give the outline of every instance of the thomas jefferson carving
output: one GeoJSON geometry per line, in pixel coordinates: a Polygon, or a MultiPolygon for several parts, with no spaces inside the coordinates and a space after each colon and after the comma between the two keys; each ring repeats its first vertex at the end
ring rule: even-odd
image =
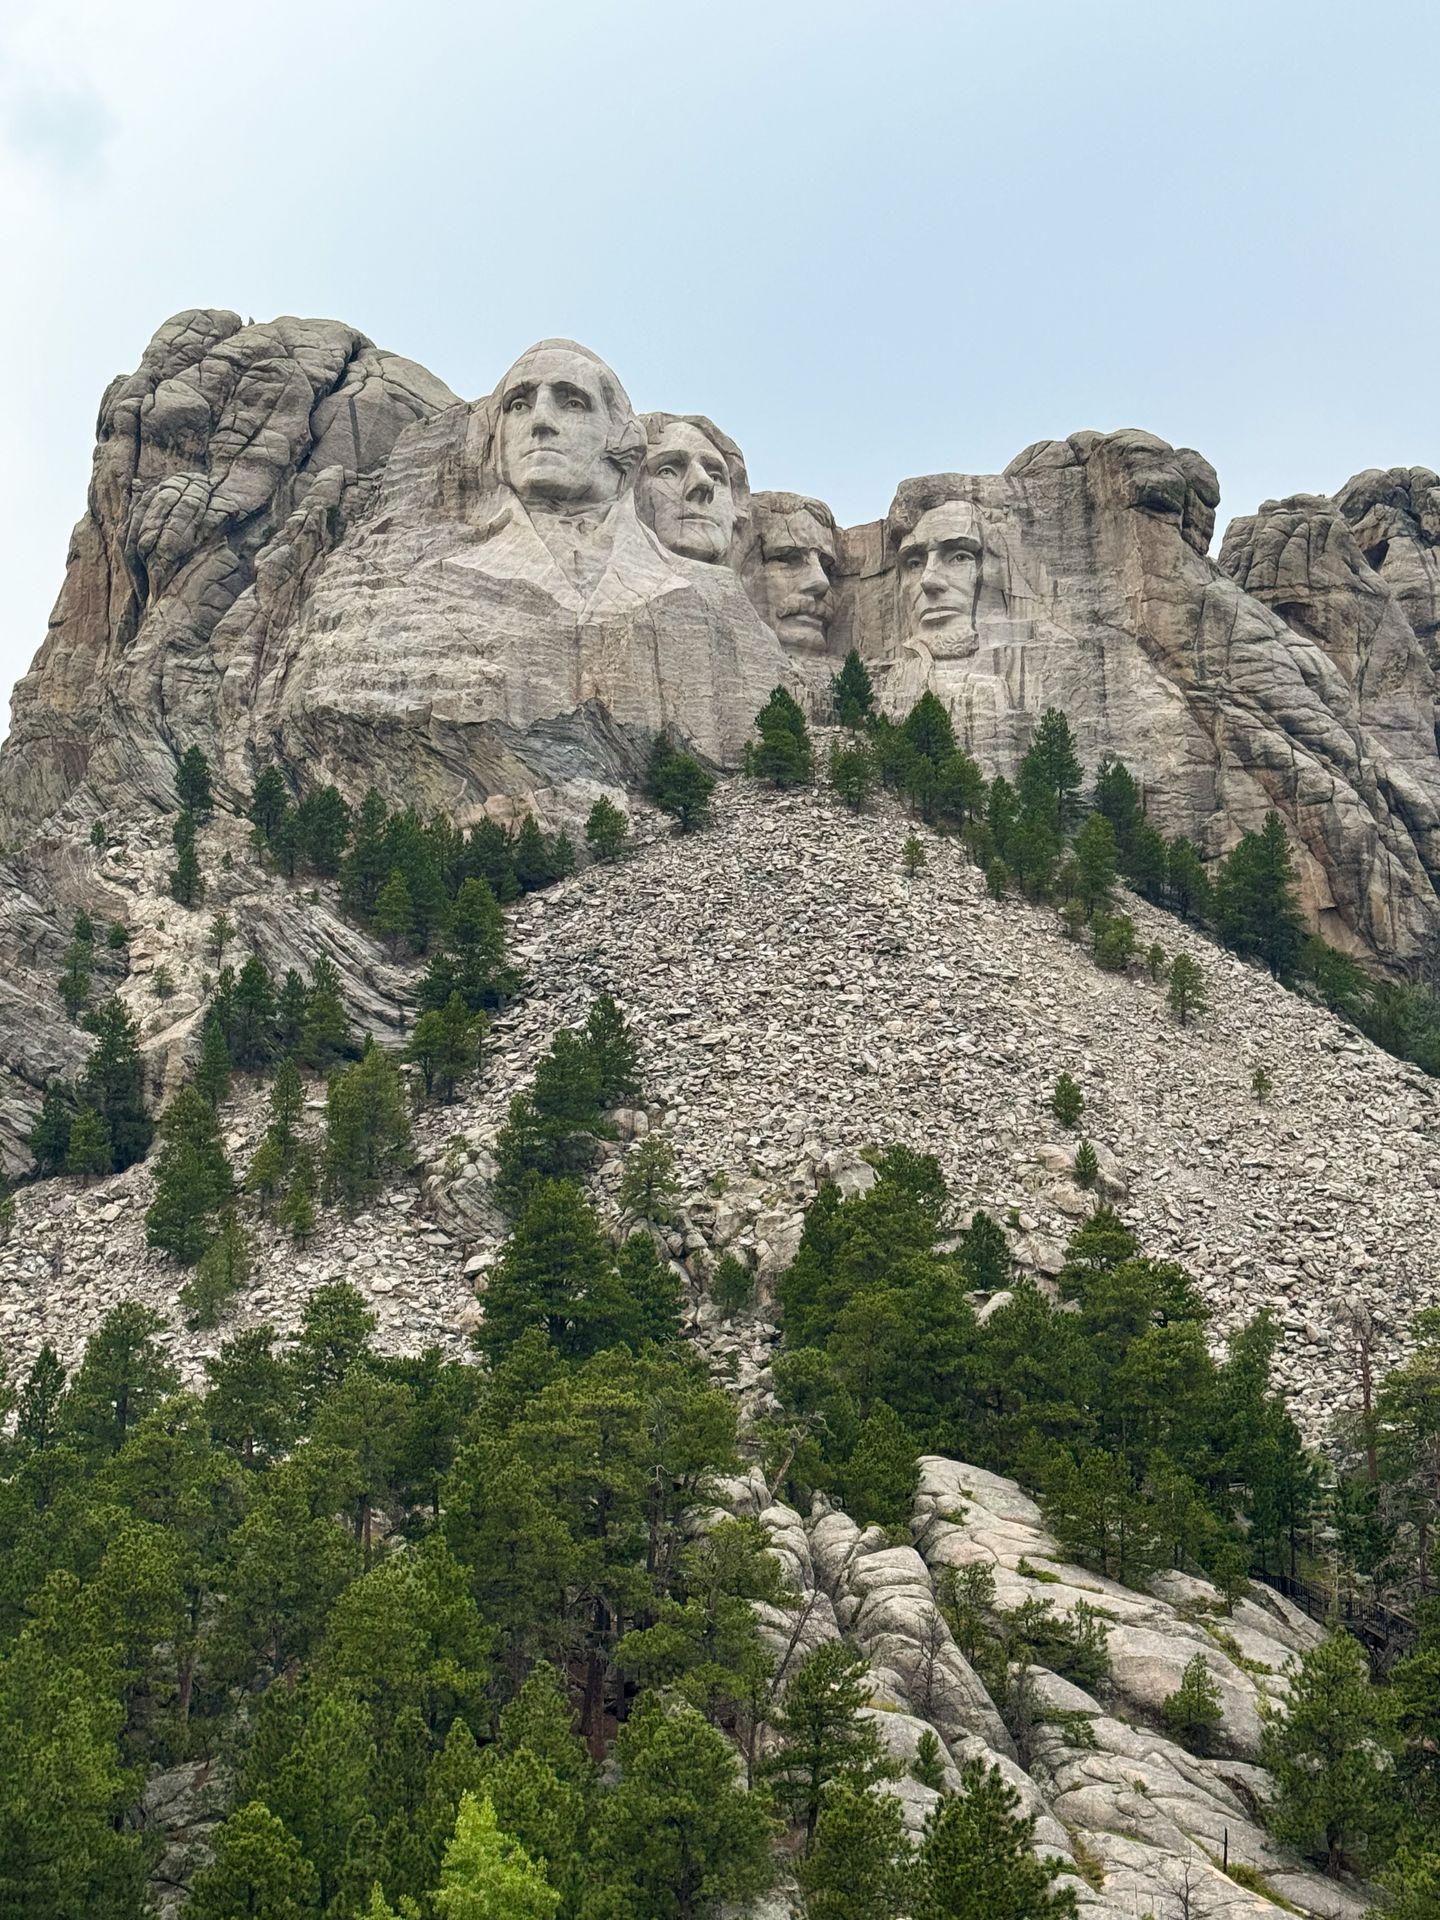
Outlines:
{"type": "Polygon", "coordinates": [[[744,462],[738,447],[704,416],[679,416],[658,412],[642,416],[648,445],[637,477],[637,502],[640,516],[666,548],[686,557],[713,565],[729,558],[735,534],[748,518],[749,490],[744,462]]]}

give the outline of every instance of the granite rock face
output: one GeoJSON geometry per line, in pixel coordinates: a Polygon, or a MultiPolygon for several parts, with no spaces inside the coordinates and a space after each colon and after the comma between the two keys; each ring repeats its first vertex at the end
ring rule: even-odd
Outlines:
{"type": "MultiPolygon", "coordinates": [[[[1440,936],[1440,764],[1434,737],[1440,639],[1440,479],[1421,467],[1358,474],[1334,500],[1298,495],[1235,523],[1211,559],[1219,485],[1203,457],[1135,430],[1036,443],[999,475],[938,474],[901,482],[886,520],[843,529],[825,502],[795,492],[750,492],[741,448],[702,414],[635,413],[614,371],[574,341],[541,341],[475,403],[341,323],[196,310],[174,317],[102,399],[91,485],[47,638],[14,696],[11,733],[0,753],[0,1146],[13,1166],[46,1077],[73,1075],[82,1046],[52,992],[74,911],[124,911],[87,849],[93,822],[133,824],[152,850],[160,893],[178,757],[193,745],[209,757],[222,810],[238,810],[262,766],[278,765],[297,796],[320,781],[472,820],[531,811],[574,834],[598,795],[634,792],[652,736],[662,728],[720,770],[738,765],[756,712],[779,683],[824,715],[830,680],[850,646],[866,657],[889,713],[934,690],[987,774],[1013,771],[1045,706],[1065,709],[1089,766],[1114,751],[1137,773],[1154,823],[1217,858],[1274,806],[1292,835],[1309,919],[1333,942],[1401,971],[1432,955],[1440,936]]],[[[175,1021],[153,1043],[157,1085],[173,1082],[194,1027],[175,1021]]],[[[393,1026],[361,964],[341,965],[358,1016],[393,1026]]],[[[298,900],[278,912],[277,952],[313,947],[298,900]]]]}
{"type": "Polygon", "coordinates": [[[1013,772],[1046,705],[1066,711],[1088,765],[1116,752],[1142,781],[1151,818],[1165,833],[1187,833],[1209,857],[1222,855],[1273,806],[1287,822],[1311,922],[1335,944],[1405,962],[1425,948],[1440,910],[1440,765],[1435,746],[1435,673],[1408,611],[1424,596],[1429,550],[1418,531],[1393,564],[1411,587],[1409,603],[1371,568],[1338,505],[1316,498],[1273,504],[1228,530],[1217,564],[1207,556],[1219,494],[1214,472],[1198,454],[1135,431],[1038,443],[997,476],[935,475],[902,483],[885,522],[846,533],[835,630],[874,661],[883,706],[898,715],[927,689],[952,711],[959,738],[989,772],[1013,772]]]}
{"type": "Polygon", "coordinates": [[[1211,560],[1219,484],[1203,457],[1135,430],[1036,443],[999,475],[939,474],[902,482],[886,520],[845,530],[823,502],[794,492],[750,493],[741,449],[702,415],[635,414],[615,373],[573,341],[541,341],[475,404],[341,323],[291,319],[246,326],[232,313],[196,309],[171,319],[102,401],[91,490],[46,642],[15,695],[12,734],[0,756],[0,839],[13,844],[123,807],[169,805],[177,755],[199,744],[232,801],[273,761],[299,790],[320,779],[472,818],[529,809],[572,829],[599,793],[633,787],[651,735],[663,727],[718,767],[736,764],[758,706],[782,682],[823,712],[831,676],[852,644],[871,662],[889,712],[933,689],[988,772],[1011,771],[1046,704],[1066,709],[1089,762],[1116,751],[1140,777],[1154,821],[1219,857],[1273,805],[1291,830],[1311,920],[1333,941],[1403,967],[1425,951],[1440,926],[1440,783],[1433,680],[1440,654],[1440,479],[1423,467],[1361,473],[1333,501],[1298,495],[1235,524],[1211,560]]]}
{"type": "Polygon", "coordinates": [[[0,838],[9,841],[48,818],[85,783],[91,812],[107,804],[171,803],[176,754],[192,743],[213,744],[216,700],[232,633],[259,618],[266,584],[340,536],[350,511],[406,426],[454,402],[448,389],[418,365],[376,348],[363,334],[336,322],[289,319],[244,326],[235,313],[197,309],[174,316],[155,335],[134,374],[114,380],[101,400],[87,510],[73,533],[62,589],[35,665],[16,688],[0,783],[0,838]]]}

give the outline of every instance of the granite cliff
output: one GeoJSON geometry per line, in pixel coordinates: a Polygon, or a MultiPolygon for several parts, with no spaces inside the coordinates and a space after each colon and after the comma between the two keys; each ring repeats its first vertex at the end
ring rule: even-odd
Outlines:
{"type": "MultiPolygon", "coordinates": [[[[821,500],[750,491],[740,448],[703,415],[636,414],[611,369],[573,342],[540,342],[475,404],[347,326],[196,310],[174,317],[102,399],[90,488],[46,641],[16,692],[0,759],[0,1147],[13,1169],[46,1078],[71,1074],[85,1048],[50,991],[76,908],[135,918],[132,880],[89,852],[95,822],[165,828],[179,755],[196,746],[208,756],[222,809],[239,809],[262,768],[277,766],[296,795],[331,780],[352,803],[369,787],[465,823],[529,811],[573,832],[597,795],[633,792],[652,736],[663,728],[717,768],[736,766],[756,709],[782,683],[823,714],[831,677],[852,645],[869,663],[887,711],[935,691],[987,773],[1012,771],[1046,705],[1065,709],[1089,766],[1113,751],[1133,767],[1153,822],[1218,858],[1273,807],[1286,822],[1309,920],[1332,942],[1396,972],[1421,964],[1440,930],[1440,762],[1435,743],[1440,482],[1424,467],[1361,473],[1332,500],[1296,495],[1233,525],[1211,558],[1219,484],[1205,459],[1137,431],[1079,434],[1029,447],[1000,476],[934,475],[903,482],[884,521],[842,529],[821,500]]],[[[276,904],[264,943],[277,966],[332,948],[359,1012],[385,1023],[352,940],[294,899],[276,904]]],[[[173,1080],[191,1028],[172,1020],[152,1039],[157,1078],[173,1080]]],[[[232,855],[257,881],[241,834],[232,855]]]]}

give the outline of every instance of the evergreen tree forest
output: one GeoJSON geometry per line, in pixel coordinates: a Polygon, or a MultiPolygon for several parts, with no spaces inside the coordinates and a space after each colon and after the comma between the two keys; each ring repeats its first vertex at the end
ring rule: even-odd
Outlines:
{"type": "MultiPolygon", "coordinates": [[[[263,1218],[302,1245],[327,1210],[354,1215],[412,1166],[416,1108],[453,1101],[525,980],[507,955],[503,905],[572,871],[568,838],[390,811],[373,791],[353,814],[332,787],[297,800],[267,771],[248,808],[257,849],[284,877],[333,880],[344,910],[415,976],[416,1019],[395,1053],[354,1033],[331,961],[276,979],[223,911],[209,924],[213,961],[193,1079],[153,1113],[133,1018],[97,990],[126,947],[77,914],[59,991],[92,1045],[82,1073],[48,1088],[31,1142],[40,1174],[88,1183],[152,1157],[146,1241],[173,1266],[188,1326],[219,1331],[201,1378],[181,1381],[156,1313],[127,1301],[104,1316],[72,1372],[49,1346],[0,1396],[0,1918],[141,1920],[160,1844],[141,1808],[148,1778],[186,1762],[207,1764],[221,1812],[185,1910],[196,1920],[714,1919],[788,1877],[810,1920],[996,1915],[1072,1920],[1078,1909],[1009,1783],[973,1763],[907,1838],[863,1663],[841,1640],[780,1653],[761,1623],[798,1602],[758,1520],[720,1517],[720,1481],[758,1463],[772,1497],[808,1511],[817,1495],[905,1545],[923,1453],[942,1453],[1019,1480],[1075,1563],[1132,1587],[1170,1571],[1204,1576],[1232,1606],[1251,1579],[1296,1580],[1326,1539],[1335,1585],[1401,1604],[1414,1636],[1380,1686],[1344,1632],[1296,1664],[1288,1711],[1265,1722],[1273,1833],[1326,1873],[1368,1877],[1384,1914],[1427,1915],[1440,1872],[1440,1311],[1323,1458],[1307,1448],[1271,1377],[1281,1330],[1262,1312],[1217,1350],[1194,1280],[1098,1202],[1071,1235],[1052,1293],[1018,1274],[1004,1224],[956,1204],[935,1158],[899,1144],[871,1150],[869,1185],[819,1188],[778,1291],[773,1413],[742,1434],[733,1397],[682,1334],[682,1279],[665,1246],[675,1158],[662,1138],[626,1147],[619,1221],[601,1218],[586,1181],[642,1087],[639,1045],[609,994],[550,1040],[495,1139],[495,1198],[509,1226],[466,1357],[382,1351],[365,1297],[342,1281],[315,1286],[295,1334],[226,1325],[250,1278],[250,1236],[263,1218]],[[244,1078],[265,1091],[267,1124],[248,1165],[230,1164],[221,1114],[244,1078]],[[323,1120],[306,1117],[308,1083],[321,1083],[323,1120]]],[[[1147,965],[1121,889],[1171,910],[1421,1064],[1440,1071],[1440,1018],[1422,989],[1377,982],[1302,931],[1292,848],[1275,813],[1217,864],[1154,831],[1129,770],[1109,758],[1088,778],[1064,715],[1043,714],[1013,781],[983,774],[933,695],[887,722],[858,659],[838,675],[830,784],[853,812],[883,789],[910,809],[909,883],[926,885],[923,831],[961,835],[994,896],[1052,902],[1106,970],[1147,965]]],[[[1058,1616],[1042,1596],[1008,1612],[974,1568],[938,1583],[941,1611],[1028,1758],[1031,1663],[1100,1690],[1110,1669],[1101,1607],[1058,1616]]],[[[778,688],[758,718],[749,771],[776,791],[809,785],[818,760],[801,708],[778,688]]],[[[192,911],[206,892],[198,832],[215,807],[202,755],[181,761],[173,898],[192,911]]],[[[687,835],[707,822],[711,776],[661,736],[650,757],[649,795],[687,835]]],[[[1195,1755],[1208,1751],[1221,1713],[1202,1659],[1163,1704],[1161,1724],[1195,1755]]],[[[1096,1177],[1081,1085],[1061,1074],[1052,1101],[1083,1186],[1096,1177]]],[[[1178,1027],[1205,1020],[1205,969],[1151,954],[1178,1027]]],[[[629,822],[607,802],[593,811],[585,843],[601,865],[624,858],[629,822]]],[[[754,1276],[733,1256],[714,1272],[711,1298],[727,1316],[754,1305],[754,1276]]],[[[911,1770],[937,1791],[951,1775],[935,1742],[911,1770]]]]}

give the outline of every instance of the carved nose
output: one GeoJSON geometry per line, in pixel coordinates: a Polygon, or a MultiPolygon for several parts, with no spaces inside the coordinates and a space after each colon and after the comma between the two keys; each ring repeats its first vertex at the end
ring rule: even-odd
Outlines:
{"type": "Polygon", "coordinates": [[[809,558],[807,569],[799,584],[799,592],[816,600],[823,598],[829,587],[829,580],[817,557],[812,554],[809,558]]]}
{"type": "Polygon", "coordinates": [[[713,500],[715,492],[715,483],[705,469],[697,463],[692,464],[686,475],[685,497],[689,500],[703,505],[713,500]]]}

